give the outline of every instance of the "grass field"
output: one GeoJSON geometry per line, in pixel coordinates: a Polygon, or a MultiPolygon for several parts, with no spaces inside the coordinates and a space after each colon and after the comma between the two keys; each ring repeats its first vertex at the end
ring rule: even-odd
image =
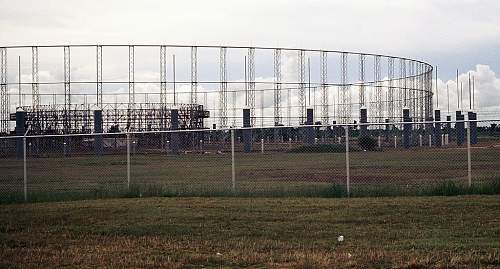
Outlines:
{"type": "Polygon", "coordinates": [[[306,198],[156,198],[95,200],[67,202],[0,205],[0,268],[43,268],[50,267],[87,268],[91,267],[168,268],[422,268],[500,268],[500,196],[457,196],[447,197],[354,198],[350,199],[306,198]],[[344,242],[337,242],[338,235],[346,237],[344,242]]]}
{"type": "MultiPolygon", "coordinates": [[[[127,189],[126,155],[84,155],[68,157],[44,157],[28,159],[28,192],[31,201],[48,201],[108,197],[153,196],[232,196],[231,167],[231,156],[227,152],[223,154],[205,154],[189,153],[176,156],[144,152],[131,156],[131,190],[127,189]]],[[[439,194],[450,182],[458,186],[465,186],[467,182],[467,157],[465,148],[448,148],[438,149],[425,147],[408,150],[399,150],[387,149],[382,152],[352,152],[350,156],[351,190],[354,196],[419,195],[439,194]]],[[[306,196],[319,197],[344,196],[346,187],[345,153],[305,153],[265,152],[267,153],[236,154],[236,184],[237,194],[241,196],[306,196]]],[[[479,145],[472,149],[472,185],[482,188],[481,184],[496,181],[496,189],[481,191],[467,191],[458,193],[500,193],[500,163],[497,158],[500,154],[500,147],[492,147],[491,142],[486,145],[479,145]]],[[[23,192],[23,161],[12,159],[0,159],[0,201],[21,201],[23,192]]]]}

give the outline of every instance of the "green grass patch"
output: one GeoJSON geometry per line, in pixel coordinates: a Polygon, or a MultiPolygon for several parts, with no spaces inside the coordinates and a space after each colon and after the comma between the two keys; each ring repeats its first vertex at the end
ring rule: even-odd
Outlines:
{"type": "Polygon", "coordinates": [[[230,197],[208,198],[161,198],[119,199],[4,205],[0,206],[0,266],[10,268],[57,268],[61,267],[84,268],[287,268],[496,268],[500,266],[500,244],[498,240],[500,218],[500,195],[484,196],[356,198],[348,199],[310,198],[242,198],[230,197]],[[336,241],[339,234],[346,239],[342,242],[336,241]]]}
{"type": "MultiPolygon", "coordinates": [[[[131,184],[130,189],[125,186],[107,185],[102,185],[94,189],[90,189],[74,191],[62,191],[52,192],[34,191],[29,193],[29,202],[42,202],[65,201],[94,199],[125,198],[168,197],[261,197],[265,198],[280,197],[306,197],[337,198],[348,197],[346,185],[327,183],[298,183],[284,182],[280,184],[273,182],[239,182],[234,193],[229,183],[213,182],[206,184],[199,184],[195,186],[180,183],[175,185],[151,183],[137,184],[131,184]]],[[[385,197],[408,196],[447,196],[470,195],[500,195],[500,178],[475,183],[470,187],[464,184],[451,181],[425,186],[412,186],[390,185],[352,185],[350,191],[350,197],[385,197]]],[[[11,195],[2,198],[1,203],[22,203],[24,198],[20,192],[19,195],[11,195]]]]}
{"type": "MultiPolygon", "coordinates": [[[[314,144],[310,145],[302,145],[291,149],[287,152],[294,153],[345,153],[345,145],[339,144],[314,144]]],[[[350,145],[349,147],[349,151],[357,152],[362,150],[356,145],[350,145]]]]}

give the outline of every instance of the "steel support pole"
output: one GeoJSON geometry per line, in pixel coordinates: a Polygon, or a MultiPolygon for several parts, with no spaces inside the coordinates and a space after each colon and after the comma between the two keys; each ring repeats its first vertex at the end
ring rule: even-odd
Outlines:
{"type": "Polygon", "coordinates": [[[472,183],[472,178],[471,159],[471,128],[471,123],[472,122],[468,121],[467,136],[467,152],[468,170],[468,184],[469,188],[471,187],[472,183]]]}
{"type": "Polygon", "coordinates": [[[346,180],[347,196],[350,197],[350,175],[349,150],[349,126],[346,126],[345,129],[345,145],[346,155],[345,153],[346,159],[346,180]]]}
{"type": "Polygon", "coordinates": [[[235,130],[233,129],[231,129],[231,150],[232,168],[232,191],[234,195],[236,192],[236,182],[235,165],[235,140],[235,134],[234,136],[235,130]]]}
{"type": "Polygon", "coordinates": [[[24,189],[24,201],[26,202],[28,201],[28,197],[27,184],[28,184],[27,177],[27,167],[26,148],[26,134],[23,138],[23,167],[24,189]]]}
{"type": "Polygon", "coordinates": [[[130,172],[131,169],[130,154],[131,149],[130,144],[130,134],[128,133],[126,134],[127,148],[127,189],[130,190],[130,183],[131,179],[130,172]]]}

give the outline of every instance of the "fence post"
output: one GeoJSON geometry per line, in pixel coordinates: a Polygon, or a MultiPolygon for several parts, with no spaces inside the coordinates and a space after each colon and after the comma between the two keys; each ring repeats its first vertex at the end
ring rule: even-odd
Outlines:
{"type": "Polygon", "coordinates": [[[236,183],[235,166],[235,142],[234,140],[235,136],[234,134],[235,130],[233,129],[231,129],[231,149],[232,167],[232,191],[234,195],[236,192],[236,183]]]}
{"type": "Polygon", "coordinates": [[[350,173],[349,154],[349,127],[347,124],[345,127],[345,141],[346,159],[346,182],[347,196],[350,197],[350,173]]]}
{"type": "Polygon", "coordinates": [[[471,172],[472,174],[471,167],[471,127],[471,123],[472,122],[468,121],[467,136],[467,152],[468,170],[468,184],[469,188],[471,187],[472,183],[472,177],[471,172]]]}
{"type": "Polygon", "coordinates": [[[127,132],[126,134],[127,150],[127,190],[130,190],[130,169],[131,165],[130,160],[130,133],[127,132]]]}
{"type": "Polygon", "coordinates": [[[261,138],[261,153],[264,153],[264,140],[265,139],[261,138]]]}
{"type": "Polygon", "coordinates": [[[28,200],[27,183],[28,185],[27,178],[27,167],[26,148],[26,133],[23,138],[23,171],[24,185],[23,183],[24,189],[24,201],[27,202],[28,200]]]}

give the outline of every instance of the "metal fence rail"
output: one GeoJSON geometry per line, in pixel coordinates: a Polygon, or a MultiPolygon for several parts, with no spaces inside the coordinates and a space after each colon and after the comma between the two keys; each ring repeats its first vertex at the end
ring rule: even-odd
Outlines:
{"type": "Polygon", "coordinates": [[[497,121],[454,121],[434,122],[432,126],[427,122],[368,124],[318,125],[266,128],[238,128],[219,130],[178,130],[158,132],[114,133],[75,135],[13,136],[0,138],[0,202],[57,200],[136,196],[326,196],[428,195],[466,192],[471,193],[494,193],[499,191],[500,173],[500,130],[497,121]],[[435,132],[435,125],[439,124],[440,132],[435,132]]]}

